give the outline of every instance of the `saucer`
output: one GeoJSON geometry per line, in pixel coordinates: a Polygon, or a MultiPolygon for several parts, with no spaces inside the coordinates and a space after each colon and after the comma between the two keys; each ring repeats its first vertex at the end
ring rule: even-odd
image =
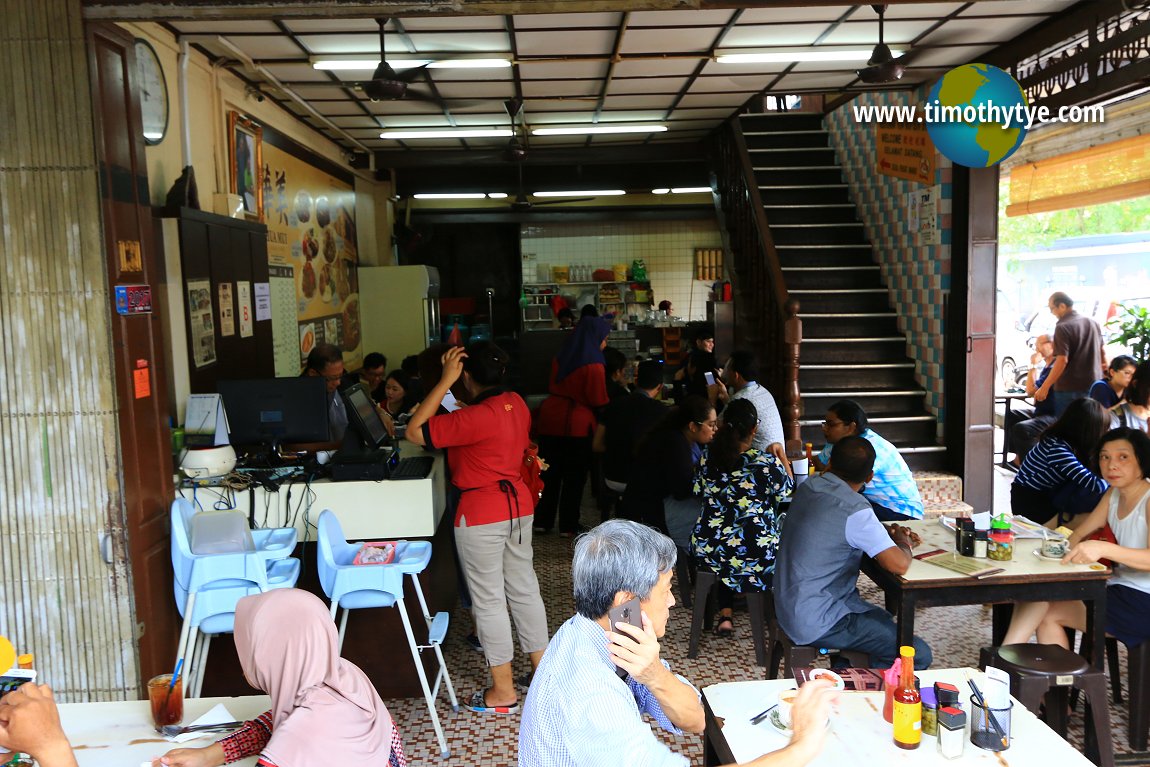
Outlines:
{"type": "Polygon", "coordinates": [[[789,738],[793,735],[793,731],[789,726],[784,724],[779,717],[779,710],[776,708],[766,716],[766,721],[778,732],[789,738]]]}
{"type": "Polygon", "coordinates": [[[1060,555],[1053,557],[1048,556],[1042,553],[1041,549],[1034,549],[1033,552],[1038,558],[1048,561],[1061,561],[1064,555],[1060,555]]]}

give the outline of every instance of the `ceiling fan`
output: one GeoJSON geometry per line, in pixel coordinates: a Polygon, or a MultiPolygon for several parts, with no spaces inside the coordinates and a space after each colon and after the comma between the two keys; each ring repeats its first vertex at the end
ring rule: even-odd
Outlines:
{"type": "Polygon", "coordinates": [[[567,198],[543,202],[533,202],[525,192],[523,166],[529,155],[529,145],[522,99],[517,97],[506,101],[504,105],[510,119],[513,135],[503,153],[503,160],[516,164],[518,182],[516,195],[509,205],[512,210],[523,211],[539,206],[588,201],[594,197],[567,198]]]}
{"type": "Polygon", "coordinates": [[[894,57],[889,47],[885,44],[883,34],[884,13],[887,7],[885,4],[876,4],[871,6],[879,15],[879,41],[874,48],[865,68],[856,71],[861,81],[868,84],[882,84],[894,82],[900,80],[904,74],[907,56],[894,57]]]}
{"type": "Polygon", "coordinates": [[[398,72],[386,61],[385,44],[385,28],[390,18],[377,19],[380,37],[380,61],[370,80],[355,84],[373,101],[411,99],[430,101],[442,103],[441,99],[429,92],[420,91],[409,88],[409,84],[423,75],[430,63],[425,64],[398,72]]]}

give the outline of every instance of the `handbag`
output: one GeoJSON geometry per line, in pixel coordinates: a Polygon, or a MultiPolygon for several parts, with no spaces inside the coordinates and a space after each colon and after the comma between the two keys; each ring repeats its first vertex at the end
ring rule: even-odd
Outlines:
{"type": "Polygon", "coordinates": [[[530,441],[524,452],[520,472],[521,479],[528,490],[532,510],[536,505],[543,492],[544,483],[540,474],[548,468],[546,463],[538,454],[538,445],[530,441]]]}

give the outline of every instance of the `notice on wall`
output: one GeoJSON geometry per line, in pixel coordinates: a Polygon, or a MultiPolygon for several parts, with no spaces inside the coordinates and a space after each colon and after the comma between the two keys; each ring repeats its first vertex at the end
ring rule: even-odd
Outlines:
{"type": "Polygon", "coordinates": [[[209,280],[187,281],[189,328],[193,360],[197,369],[216,362],[215,333],[211,295],[211,285],[209,280]]]}
{"type": "Polygon", "coordinates": [[[933,184],[935,179],[935,148],[927,132],[925,123],[879,123],[875,127],[876,171],[881,174],[910,180],[923,184],[933,184]]]}
{"type": "Polygon", "coordinates": [[[906,215],[908,233],[917,235],[918,245],[938,245],[941,241],[941,233],[938,222],[938,188],[933,186],[925,189],[917,190],[907,194],[906,215]]]}
{"type": "Polygon", "coordinates": [[[253,315],[252,306],[251,283],[246,281],[237,281],[236,286],[237,310],[239,322],[239,333],[241,338],[247,338],[253,336],[253,315]]]}
{"type": "Polygon", "coordinates": [[[143,399],[151,396],[150,371],[147,359],[138,359],[136,363],[137,367],[133,371],[134,399],[143,399]]]}
{"type": "Polygon", "coordinates": [[[275,376],[280,377],[295,376],[301,372],[300,359],[301,340],[297,334],[298,330],[296,310],[296,285],[293,267],[289,265],[270,265],[269,270],[269,299],[271,312],[275,376]]]}
{"type": "Polygon", "coordinates": [[[220,333],[221,337],[227,337],[235,335],[235,320],[232,283],[228,282],[218,284],[218,293],[220,324],[220,333]]]}
{"type": "Polygon", "coordinates": [[[254,287],[255,303],[255,321],[266,321],[271,319],[272,315],[269,283],[255,283],[254,287]]]}

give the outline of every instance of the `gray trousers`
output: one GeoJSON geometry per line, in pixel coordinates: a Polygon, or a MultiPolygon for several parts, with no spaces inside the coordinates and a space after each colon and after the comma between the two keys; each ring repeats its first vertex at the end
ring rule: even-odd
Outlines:
{"type": "Polygon", "coordinates": [[[477,634],[489,665],[496,666],[511,662],[515,656],[510,617],[514,619],[521,649],[526,653],[545,650],[549,639],[545,610],[533,565],[532,532],[533,514],[513,520],[467,527],[465,518],[454,530],[459,557],[471,596],[477,634]]]}

